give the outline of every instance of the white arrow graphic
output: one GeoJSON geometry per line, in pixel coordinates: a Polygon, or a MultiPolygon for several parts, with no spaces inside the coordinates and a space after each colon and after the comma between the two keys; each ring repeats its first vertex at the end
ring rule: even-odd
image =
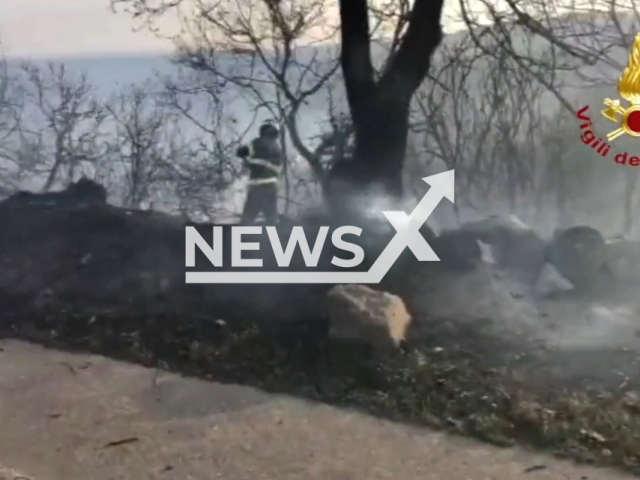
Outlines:
{"type": "Polygon", "coordinates": [[[445,172],[428,177],[422,179],[431,186],[408,218],[405,212],[383,212],[398,232],[378,258],[367,274],[371,276],[371,280],[366,283],[379,283],[400,255],[407,245],[419,261],[440,261],[433,250],[419,232],[419,230],[433,212],[442,199],[446,198],[453,203],[455,199],[454,192],[454,169],[445,172]]]}
{"type": "Polygon", "coordinates": [[[410,248],[419,261],[439,261],[438,257],[419,231],[422,226],[444,197],[453,203],[455,199],[454,188],[455,182],[454,169],[442,173],[423,178],[431,187],[408,217],[405,212],[399,211],[383,212],[397,232],[368,272],[186,272],[186,283],[208,283],[212,284],[231,283],[270,284],[283,284],[304,283],[311,284],[330,283],[343,284],[350,283],[373,284],[380,282],[406,247],[410,248]]]}

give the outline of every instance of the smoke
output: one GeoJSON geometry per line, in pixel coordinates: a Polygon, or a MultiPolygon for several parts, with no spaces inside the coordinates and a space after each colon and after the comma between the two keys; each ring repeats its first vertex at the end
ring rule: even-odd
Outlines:
{"type": "Polygon", "coordinates": [[[640,331],[640,321],[639,323],[640,306],[631,304],[620,306],[597,303],[585,302],[585,304],[578,303],[573,305],[553,306],[555,318],[562,318],[562,322],[548,339],[550,344],[562,349],[599,349],[604,347],[615,348],[622,348],[637,347],[638,340],[637,336],[640,331]]]}
{"type": "MultiPolygon", "coordinates": [[[[525,354],[533,353],[531,360],[540,360],[557,368],[567,380],[589,377],[608,381],[612,373],[612,359],[616,352],[638,352],[640,333],[640,299],[637,294],[637,287],[640,276],[640,261],[632,262],[628,256],[622,258],[615,255],[634,255],[640,259],[640,243],[617,240],[608,242],[606,266],[592,276],[590,286],[578,288],[555,269],[550,263],[546,263],[537,280],[531,284],[519,279],[497,261],[501,256],[501,250],[509,246],[480,244],[482,260],[474,270],[458,271],[444,264],[440,267],[420,266],[412,285],[420,291],[415,308],[427,326],[434,319],[446,319],[448,323],[505,341],[508,345],[525,354]],[[583,358],[589,358],[587,367],[583,358]]],[[[510,224],[526,227],[525,223],[514,218],[510,224]]],[[[618,365],[623,370],[630,365],[618,365]]]]}

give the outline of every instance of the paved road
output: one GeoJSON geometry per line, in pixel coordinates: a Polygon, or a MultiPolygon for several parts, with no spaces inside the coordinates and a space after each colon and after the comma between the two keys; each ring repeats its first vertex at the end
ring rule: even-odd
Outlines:
{"type": "Polygon", "coordinates": [[[618,473],[575,465],[517,449],[501,449],[440,433],[387,422],[356,412],[265,394],[252,388],[203,382],[174,376],[96,356],[71,354],[13,341],[2,341],[0,356],[0,480],[140,480],[144,479],[305,480],[403,480],[413,479],[436,480],[605,480],[633,478],[618,473]],[[526,471],[541,464],[541,469],[526,471]]]}

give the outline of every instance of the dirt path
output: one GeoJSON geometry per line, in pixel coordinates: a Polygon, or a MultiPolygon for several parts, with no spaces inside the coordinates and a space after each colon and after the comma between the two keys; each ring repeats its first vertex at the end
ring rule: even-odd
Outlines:
{"type": "Polygon", "coordinates": [[[635,478],[615,472],[586,467],[515,449],[502,449],[428,430],[414,428],[379,420],[363,414],[266,394],[251,388],[191,380],[96,356],[71,354],[15,341],[2,341],[0,356],[0,480],[187,479],[201,480],[219,478],[227,480],[286,479],[393,479],[474,480],[545,479],[598,480],[635,478]]]}

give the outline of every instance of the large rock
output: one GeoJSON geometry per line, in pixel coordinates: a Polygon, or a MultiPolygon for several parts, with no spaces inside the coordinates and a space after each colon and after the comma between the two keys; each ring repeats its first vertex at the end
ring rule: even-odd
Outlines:
{"type": "Polygon", "coordinates": [[[49,192],[38,194],[26,191],[21,191],[13,195],[6,200],[9,204],[16,205],[23,205],[28,204],[32,206],[35,204],[42,206],[65,206],[83,204],[106,204],[108,195],[106,189],[101,185],[92,180],[83,177],[78,181],[69,185],[65,190],[54,192],[49,192]]]}
{"type": "Polygon", "coordinates": [[[433,240],[432,247],[445,267],[450,267],[455,270],[459,270],[463,271],[472,269],[482,261],[483,257],[479,242],[473,234],[464,230],[444,230],[433,240]]]}
{"type": "Polygon", "coordinates": [[[480,240],[477,241],[481,252],[481,258],[482,262],[489,265],[493,265],[496,263],[491,246],[485,243],[480,240]]]}
{"type": "Polygon", "coordinates": [[[369,345],[379,352],[386,352],[398,347],[405,338],[407,331],[412,319],[400,297],[386,292],[378,291],[362,285],[340,285],[332,288],[327,295],[330,326],[330,333],[332,337],[361,342],[369,345]]]}
{"type": "Polygon", "coordinates": [[[606,242],[606,265],[609,271],[618,280],[634,280],[640,277],[640,242],[621,239],[614,239],[606,242]]]}
{"type": "Polygon", "coordinates": [[[607,252],[605,240],[598,230],[588,226],[577,226],[566,229],[556,230],[548,249],[548,256],[549,260],[563,276],[570,280],[577,288],[585,288],[593,284],[598,274],[605,265],[607,252]]]}
{"type": "Polygon", "coordinates": [[[539,276],[534,285],[534,292],[539,295],[547,298],[556,296],[574,290],[575,286],[567,279],[562,276],[553,265],[546,263],[542,269],[539,276]]]}
{"type": "Polygon", "coordinates": [[[464,224],[461,229],[485,244],[490,245],[491,249],[491,255],[499,267],[508,271],[518,279],[530,283],[535,282],[545,262],[545,242],[537,235],[533,229],[513,215],[508,217],[492,216],[482,220],[464,224]]]}

